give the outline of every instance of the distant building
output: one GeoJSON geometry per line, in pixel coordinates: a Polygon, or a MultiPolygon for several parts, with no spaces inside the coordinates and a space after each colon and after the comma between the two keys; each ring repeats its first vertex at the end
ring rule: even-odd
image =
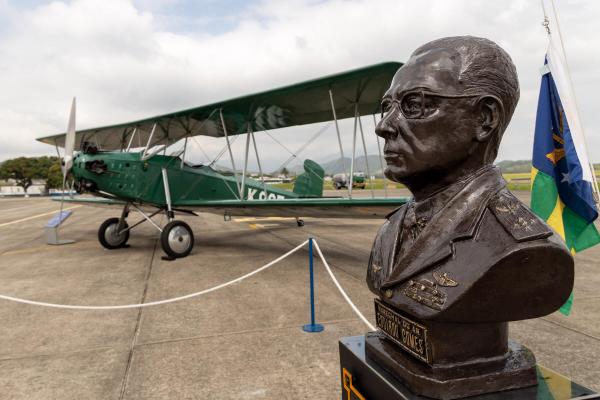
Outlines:
{"type": "Polygon", "coordinates": [[[5,181],[0,180],[0,197],[23,196],[40,196],[46,194],[46,181],[42,179],[34,179],[31,186],[26,191],[20,186],[16,185],[16,181],[12,179],[4,180],[5,181]]]}
{"type": "MultiPolygon", "coordinates": [[[[267,184],[273,184],[290,183],[294,181],[292,180],[294,179],[285,177],[279,176],[280,177],[263,176],[262,181],[267,184]]],[[[260,177],[257,179],[260,180],[260,177]]]]}

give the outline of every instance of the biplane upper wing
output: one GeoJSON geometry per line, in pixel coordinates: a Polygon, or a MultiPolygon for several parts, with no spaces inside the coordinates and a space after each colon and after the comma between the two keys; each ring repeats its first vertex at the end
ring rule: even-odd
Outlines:
{"type": "MultiPolygon", "coordinates": [[[[77,131],[75,142],[75,149],[81,149],[84,142],[95,144],[100,150],[118,150],[127,148],[133,136],[132,147],[150,146],[173,143],[187,136],[203,135],[217,137],[224,136],[221,120],[222,113],[228,135],[245,134],[250,127],[253,131],[259,131],[333,120],[331,94],[338,119],[353,117],[357,103],[359,115],[373,114],[379,109],[381,98],[387,89],[394,73],[403,64],[396,62],[387,62],[307,81],[292,85],[185,110],[136,121],[77,131]]],[[[43,137],[36,139],[44,143],[64,147],[65,133],[43,137]]]]}
{"type": "MultiPolygon", "coordinates": [[[[175,209],[188,210],[234,216],[275,217],[308,217],[331,218],[381,218],[406,202],[409,198],[358,198],[352,199],[334,197],[336,198],[303,198],[259,200],[217,200],[213,201],[193,200],[184,201],[173,205],[175,209]]],[[[64,199],[64,203],[73,203],[99,207],[117,207],[122,208],[127,202],[117,199],[78,197],[64,199]]]]}

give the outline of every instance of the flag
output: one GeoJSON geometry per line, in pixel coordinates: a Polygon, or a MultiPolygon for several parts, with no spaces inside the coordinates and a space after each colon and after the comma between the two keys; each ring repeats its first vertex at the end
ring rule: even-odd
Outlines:
{"type": "MultiPolygon", "coordinates": [[[[579,120],[572,90],[565,67],[564,59],[551,40],[546,57],[538,102],[532,162],[532,172],[531,209],[551,226],[565,241],[572,254],[600,243],[600,235],[594,225],[594,220],[599,216],[593,195],[594,176],[588,160],[583,133],[579,120]]],[[[571,310],[573,293],[559,311],[568,316],[571,310]]]]}

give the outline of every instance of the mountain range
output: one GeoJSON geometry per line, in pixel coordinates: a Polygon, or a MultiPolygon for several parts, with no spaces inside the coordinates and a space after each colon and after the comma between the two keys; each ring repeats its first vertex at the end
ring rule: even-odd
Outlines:
{"type": "MultiPolygon", "coordinates": [[[[376,155],[368,155],[367,158],[360,156],[355,158],[354,169],[355,172],[362,172],[367,173],[367,165],[365,160],[368,161],[370,173],[378,177],[382,177],[381,163],[379,157],[376,155]]],[[[324,169],[326,175],[332,175],[349,171],[351,163],[351,158],[345,156],[343,164],[341,158],[319,163],[324,169]],[[345,165],[345,171],[343,170],[345,165]]],[[[287,168],[291,175],[299,174],[304,172],[302,165],[296,165],[287,168]]],[[[381,159],[381,160],[385,168],[385,160],[381,159]]]]}
{"type": "MultiPolygon", "coordinates": [[[[354,171],[367,173],[366,162],[367,159],[369,166],[371,175],[378,177],[382,177],[381,161],[385,169],[386,161],[381,159],[376,155],[368,155],[367,158],[360,156],[355,158],[354,171]]],[[[495,163],[503,173],[522,173],[531,171],[531,160],[506,160],[495,163]]],[[[341,157],[333,160],[319,163],[324,169],[326,175],[332,175],[344,172],[344,170],[341,157]]],[[[287,168],[291,175],[296,175],[302,173],[303,169],[301,165],[297,165],[287,168]]],[[[349,171],[351,159],[348,157],[344,157],[345,171],[349,171]]]]}

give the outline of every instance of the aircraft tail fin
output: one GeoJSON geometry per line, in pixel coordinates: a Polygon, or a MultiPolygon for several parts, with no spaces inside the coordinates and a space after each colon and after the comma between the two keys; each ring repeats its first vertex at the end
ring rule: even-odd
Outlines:
{"type": "Polygon", "coordinates": [[[311,160],[307,159],[304,162],[304,168],[305,172],[299,175],[296,180],[293,190],[293,192],[297,194],[301,197],[322,197],[323,191],[323,187],[324,169],[317,163],[311,160]]]}

